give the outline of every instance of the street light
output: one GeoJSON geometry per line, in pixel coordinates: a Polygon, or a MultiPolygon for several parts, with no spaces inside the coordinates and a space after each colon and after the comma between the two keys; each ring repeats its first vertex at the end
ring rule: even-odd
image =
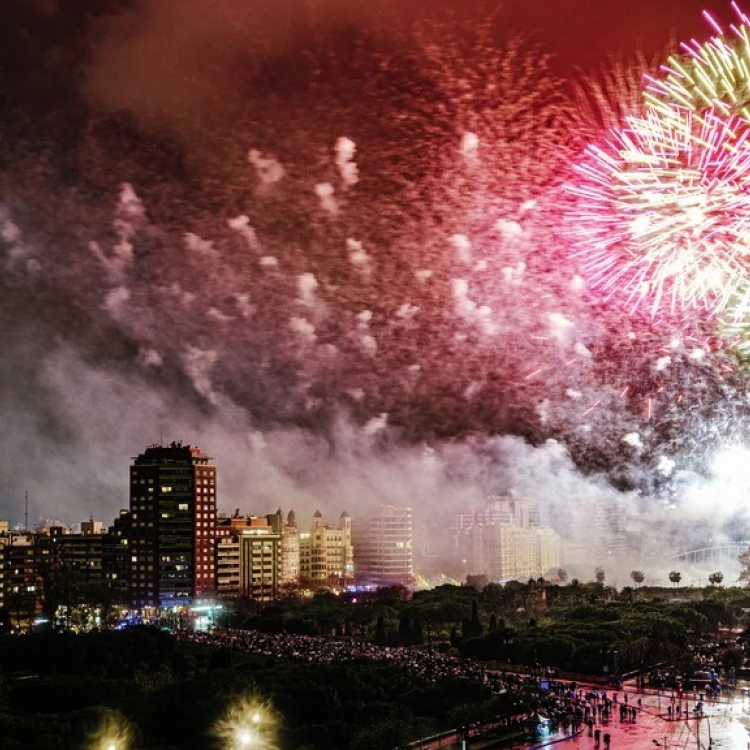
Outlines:
{"type": "Polygon", "coordinates": [[[101,720],[98,726],[88,733],[85,746],[89,750],[128,750],[132,747],[134,739],[134,727],[123,717],[115,713],[110,713],[101,720]]]}
{"type": "Polygon", "coordinates": [[[708,728],[708,749],[711,750],[712,746],[712,737],[711,730],[710,719],[708,715],[701,712],[697,714],[697,727],[696,734],[697,746],[698,750],[700,750],[701,746],[700,739],[701,720],[704,719],[706,720],[708,728]]]}
{"type": "Polygon", "coordinates": [[[256,737],[254,736],[253,732],[247,729],[243,729],[238,732],[237,739],[237,744],[241,747],[248,747],[252,746],[255,742],[256,737]]]}
{"type": "Polygon", "coordinates": [[[230,705],[223,717],[215,724],[212,732],[220,741],[222,746],[227,750],[275,750],[278,719],[269,705],[260,703],[256,698],[244,697],[230,705]]]}

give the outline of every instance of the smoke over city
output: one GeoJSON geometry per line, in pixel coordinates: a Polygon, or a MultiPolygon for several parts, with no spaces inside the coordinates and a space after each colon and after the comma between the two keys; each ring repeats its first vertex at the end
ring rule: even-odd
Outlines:
{"type": "Polygon", "coordinates": [[[658,538],[674,551],[745,536],[744,492],[714,460],[745,440],[748,404],[741,361],[688,312],[656,318],[590,286],[570,246],[565,186],[589,136],[628,96],[627,81],[613,75],[589,114],[581,111],[580,86],[561,76],[542,39],[518,35],[515,4],[478,3],[469,14],[461,3],[355,4],[341,1],[284,3],[125,2],[105,15],[88,3],[6,3],[0,12],[0,85],[9,98],[0,120],[0,343],[3,348],[0,408],[5,439],[0,464],[0,515],[20,523],[27,490],[32,519],[111,519],[127,502],[127,465],[147,444],[180,440],[202,447],[217,460],[221,510],[263,513],[294,507],[299,517],[319,509],[333,517],[384,502],[414,507],[418,522],[450,523],[452,514],[480,505],[488,494],[515,492],[538,501],[551,524],[581,533],[595,507],[621,554],[658,538]],[[725,500],[708,521],[705,509],[719,491],[725,500]]]}

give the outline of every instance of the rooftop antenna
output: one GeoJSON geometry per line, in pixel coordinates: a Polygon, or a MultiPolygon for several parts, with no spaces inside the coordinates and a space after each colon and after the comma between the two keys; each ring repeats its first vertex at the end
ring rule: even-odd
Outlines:
{"type": "Polygon", "coordinates": [[[29,497],[28,491],[25,491],[25,513],[24,530],[27,531],[29,530],[28,519],[29,497]]]}

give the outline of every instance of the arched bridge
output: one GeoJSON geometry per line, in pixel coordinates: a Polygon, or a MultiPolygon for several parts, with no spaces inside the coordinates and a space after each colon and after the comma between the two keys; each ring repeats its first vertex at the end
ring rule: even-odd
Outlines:
{"type": "Polygon", "coordinates": [[[687,562],[693,564],[714,564],[730,562],[736,562],[739,555],[747,551],[750,546],[750,542],[738,542],[723,545],[700,548],[682,552],[672,555],[666,558],[665,562],[687,562]]]}

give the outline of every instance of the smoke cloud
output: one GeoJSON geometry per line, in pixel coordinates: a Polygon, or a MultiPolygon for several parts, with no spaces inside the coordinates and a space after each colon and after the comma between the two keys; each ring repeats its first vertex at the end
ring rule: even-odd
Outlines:
{"type": "Polygon", "coordinates": [[[10,2],[0,10],[1,87],[11,93],[0,129],[5,147],[0,159],[0,413],[5,438],[0,460],[0,516],[20,522],[24,490],[30,493],[32,518],[77,522],[91,514],[107,522],[127,503],[127,464],[151,442],[179,440],[199,445],[217,459],[221,509],[258,513],[294,507],[299,517],[319,509],[333,519],[383,502],[414,506],[418,522],[450,525],[453,514],[481,504],[487,495],[514,491],[541,502],[547,522],[569,535],[588,532],[588,518],[601,518],[602,545],[623,559],[656,527],[673,548],[728,538],[741,504],[694,529],[714,480],[702,462],[720,444],[743,443],[747,405],[731,354],[711,346],[695,321],[649,319],[598,298],[568,252],[561,186],[580,145],[563,123],[573,121],[562,83],[537,47],[507,38],[514,11],[487,5],[479,22],[461,26],[465,3],[223,2],[124,2],[99,16],[76,4],[10,2]]]}

